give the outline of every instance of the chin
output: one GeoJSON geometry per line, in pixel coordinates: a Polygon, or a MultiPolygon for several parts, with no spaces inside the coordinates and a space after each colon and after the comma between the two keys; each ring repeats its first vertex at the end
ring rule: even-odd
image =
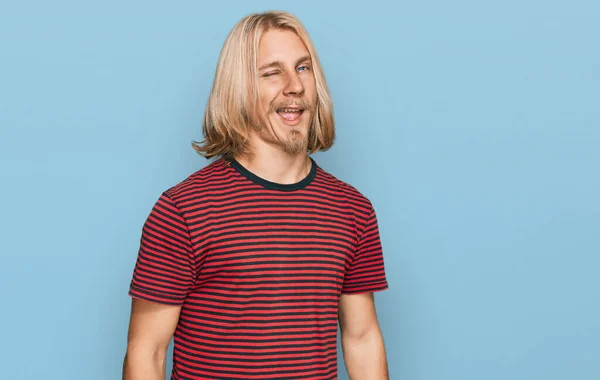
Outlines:
{"type": "Polygon", "coordinates": [[[282,150],[288,154],[292,155],[296,155],[307,152],[308,141],[307,134],[307,126],[290,127],[288,126],[277,126],[276,131],[282,140],[275,142],[280,146],[282,150]]]}

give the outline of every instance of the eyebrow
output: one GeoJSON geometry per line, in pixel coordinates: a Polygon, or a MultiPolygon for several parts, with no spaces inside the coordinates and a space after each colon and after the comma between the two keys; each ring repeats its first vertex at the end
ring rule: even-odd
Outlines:
{"type": "MultiPolygon", "coordinates": [[[[281,66],[283,64],[279,61],[273,61],[271,62],[263,65],[259,67],[259,71],[269,68],[281,66]]],[[[307,55],[308,56],[304,56],[297,60],[296,65],[297,66],[298,64],[306,62],[311,60],[311,57],[307,55]]]]}

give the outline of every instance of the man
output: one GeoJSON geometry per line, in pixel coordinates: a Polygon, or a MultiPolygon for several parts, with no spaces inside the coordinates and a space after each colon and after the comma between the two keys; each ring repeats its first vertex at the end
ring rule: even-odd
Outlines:
{"type": "Polygon", "coordinates": [[[198,153],[217,160],[161,194],[145,223],[129,293],[133,299],[123,377],[127,380],[147,380],[164,379],[166,351],[171,338],[175,338],[172,379],[337,379],[337,325],[339,321],[344,360],[352,380],[388,379],[385,349],[374,306],[373,292],[386,290],[387,284],[376,215],[371,202],[351,186],[326,173],[308,154],[328,149],[334,142],[334,127],[330,95],[315,49],[301,23],[287,12],[270,12],[248,16],[240,21],[229,34],[221,53],[203,124],[205,142],[193,144],[198,153]]]}

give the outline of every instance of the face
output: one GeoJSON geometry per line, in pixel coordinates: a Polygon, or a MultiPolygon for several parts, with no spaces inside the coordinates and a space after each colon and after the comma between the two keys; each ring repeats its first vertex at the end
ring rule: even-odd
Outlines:
{"type": "Polygon", "coordinates": [[[258,62],[259,90],[261,111],[272,128],[262,126],[258,131],[259,138],[270,144],[277,146],[290,154],[306,153],[308,134],[317,99],[315,82],[310,55],[306,47],[298,35],[291,31],[277,30],[270,30],[263,35],[259,43],[258,62]]]}

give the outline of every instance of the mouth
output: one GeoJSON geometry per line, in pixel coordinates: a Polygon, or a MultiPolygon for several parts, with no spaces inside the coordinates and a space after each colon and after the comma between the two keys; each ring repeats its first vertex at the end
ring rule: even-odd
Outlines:
{"type": "Polygon", "coordinates": [[[300,118],[304,111],[304,109],[299,107],[286,107],[284,108],[280,108],[276,109],[276,113],[282,118],[285,124],[291,125],[295,125],[299,123],[300,118]]]}

